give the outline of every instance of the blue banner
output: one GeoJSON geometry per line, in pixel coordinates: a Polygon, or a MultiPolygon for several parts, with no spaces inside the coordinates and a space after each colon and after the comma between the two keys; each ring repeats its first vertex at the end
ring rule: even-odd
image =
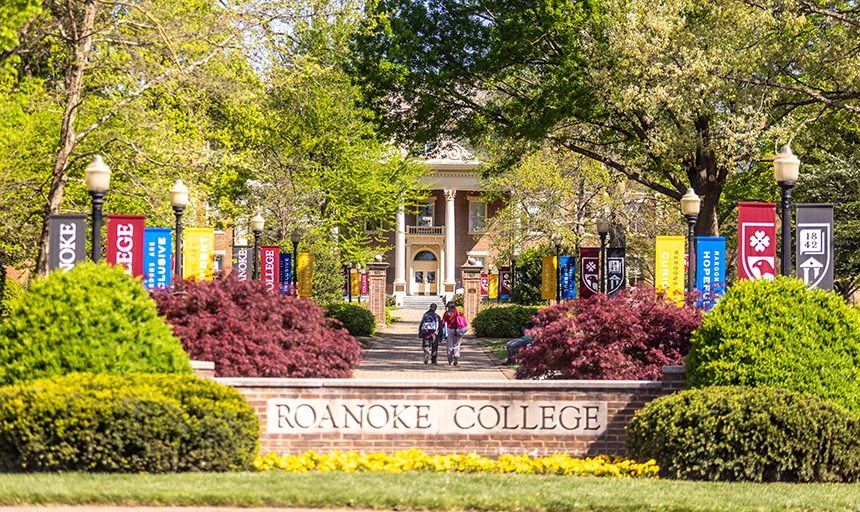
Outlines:
{"type": "Polygon", "coordinates": [[[710,310],[725,293],[726,278],[725,271],[725,264],[726,242],[724,237],[697,237],[696,263],[697,291],[701,294],[698,305],[705,310],[710,310]]]}
{"type": "Polygon", "coordinates": [[[288,253],[280,253],[280,293],[285,294],[290,294],[290,286],[292,282],[292,254],[288,253]]]}
{"type": "Polygon", "coordinates": [[[149,290],[157,288],[169,288],[171,284],[172,266],[171,258],[172,250],[172,228],[145,228],[144,235],[143,285],[149,290]]]}
{"type": "Polygon", "coordinates": [[[561,256],[560,261],[561,268],[560,272],[561,284],[561,299],[572,299],[576,298],[575,260],[575,257],[561,256]]]}

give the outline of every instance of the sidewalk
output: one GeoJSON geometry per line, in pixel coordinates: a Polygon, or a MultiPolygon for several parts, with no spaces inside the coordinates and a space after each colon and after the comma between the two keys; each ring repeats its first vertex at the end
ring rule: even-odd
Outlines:
{"type": "Polygon", "coordinates": [[[460,360],[458,366],[448,366],[445,341],[440,341],[437,365],[423,364],[423,353],[420,340],[417,336],[419,322],[423,314],[423,311],[393,311],[392,315],[401,319],[384,328],[380,328],[369,345],[363,361],[354,372],[355,379],[411,380],[418,379],[441,380],[512,380],[511,372],[505,367],[501,367],[497,359],[486,351],[476,340],[472,334],[468,334],[462,338],[460,360]]]}

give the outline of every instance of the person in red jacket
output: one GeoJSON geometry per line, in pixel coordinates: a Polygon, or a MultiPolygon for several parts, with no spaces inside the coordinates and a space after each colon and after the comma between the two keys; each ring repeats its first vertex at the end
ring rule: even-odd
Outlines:
{"type": "Polygon", "coordinates": [[[457,366],[460,358],[460,348],[462,336],[457,334],[457,317],[462,316],[460,311],[456,308],[453,302],[449,301],[446,306],[446,310],[442,318],[442,322],[447,328],[448,333],[447,338],[447,351],[448,365],[452,365],[457,366]]]}

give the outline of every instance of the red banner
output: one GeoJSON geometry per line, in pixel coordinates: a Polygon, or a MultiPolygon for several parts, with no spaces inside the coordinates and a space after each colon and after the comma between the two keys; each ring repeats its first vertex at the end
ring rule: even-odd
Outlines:
{"type": "Polygon", "coordinates": [[[280,263],[279,246],[261,246],[260,264],[261,274],[261,281],[265,284],[268,291],[279,291],[279,271],[280,263]]]}
{"type": "Polygon", "coordinates": [[[499,288],[499,292],[500,298],[505,299],[509,298],[511,291],[511,267],[501,267],[499,275],[500,277],[499,288]]]}
{"type": "Polygon", "coordinates": [[[480,296],[488,296],[489,292],[489,279],[488,274],[482,272],[481,276],[480,289],[480,296]]]}
{"type": "Polygon", "coordinates": [[[107,233],[107,262],[112,265],[120,265],[124,266],[126,274],[136,277],[142,277],[144,273],[144,242],[145,216],[121,215],[109,215],[107,233]]]}
{"type": "Polygon", "coordinates": [[[360,294],[363,295],[369,295],[369,293],[368,278],[367,273],[361,273],[360,276],[360,294]]]}
{"type": "Polygon", "coordinates": [[[775,261],[776,257],[776,220],[774,203],[739,203],[738,212],[738,234],[739,238],[738,249],[738,279],[761,280],[773,280],[776,275],[775,261]]]}
{"type": "Polygon", "coordinates": [[[600,271],[600,248],[586,248],[582,247],[580,251],[581,255],[580,274],[580,298],[588,298],[599,293],[600,271]]]}

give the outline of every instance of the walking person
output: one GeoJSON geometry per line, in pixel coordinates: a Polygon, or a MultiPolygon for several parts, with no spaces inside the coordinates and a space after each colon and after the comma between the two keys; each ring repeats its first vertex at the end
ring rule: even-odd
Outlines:
{"type": "Polygon", "coordinates": [[[422,340],[422,347],[424,354],[424,364],[432,363],[433,365],[437,365],[437,358],[439,341],[442,330],[442,321],[436,311],[437,307],[435,303],[431,303],[428,312],[425,312],[419,324],[419,336],[422,340]]]}
{"type": "Polygon", "coordinates": [[[442,318],[442,322],[447,328],[448,333],[447,338],[447,351],[448,365],[452,365],[457,366],[460,359],[460,351],[461,339],[467,328],[466,322],[460,311],[456,308],[453,302],[449,301],[446,306],[446,310],[442,318]]]}

